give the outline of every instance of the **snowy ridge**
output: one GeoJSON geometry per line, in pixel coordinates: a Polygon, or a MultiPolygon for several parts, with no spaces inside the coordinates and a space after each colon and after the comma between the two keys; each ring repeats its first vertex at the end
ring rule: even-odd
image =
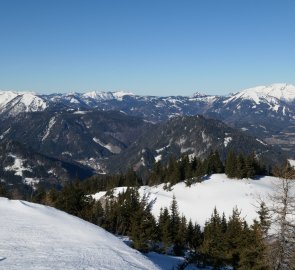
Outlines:
{"type": "Polygon", "coordinates": [[[295,87],[294,85],[286,84],[271,84],[273,85],[265,86],[259,86],[243,90],[233,95],[224,101],[224,103],[227,103],[234,100],[239,99],[249,99],[253,101],[257,104],[259,104],[263,101],[267,101],[271,103],[273,103],[277,100],[281,100],[287,102],[291,102],[295,100],[295,87]]]}
{"type": "Polygon", "coordinates": [[[87,98],[89,98],[100,101],[116,99],[118,100],[122,100],[124,96],[134,96],[134,94],[133,93],[129,93],[121,91],[113,92],[101,92],[93,91],[91,92],[87,92],[83,94],[82,93],[82,97],[87,98]]]}
{"type": "MultiPolygon", "coordinates": [[[[0,113],[9,111],[11,115],[16,115],[21,112],[41,111],[51,106],[59,105],[74,109],[85,109],[98,108],[117,110],[123,110],[125,114],[129,111],[136,111],[140,115],[150,118],[152,113],[160,115],[155,115],[149,120],[163,119],[168,119],[177,115],[192,115],[201,114],[205,111],[213,109],[218,111],[223,105],[226,106],[233,101],[250,100],[256,105],[263,103],[267,103],[272,111],[277,112],[283,110],[284,115],[288,114],[290,107],[284,107],[280,102],[291,103],[295,101],[295,86],[290,84],[280,83],[267,86],[259,86],[243,90],[237,93],[226,96],[209,95],[197,93],[191,96],[169,96],[165,97],[157,96],[140,96],[129,92],[119,91],[114,92],[102,91],[92,91],[84,93],[77,93],[73,92],[69,93],[61,94],[39,95],[34,93],[30,93],[7,91],[0,92],[0,113]],[[147,106],[142,113],[142,105],[147,106]],[[166,116],[161,115],[165,112],[166,116]]],[[[240,110],[242,108],[237,105],[236,109],[240,110]]]]}
{"type": "Polygon", "coordinates": [[[15,98],[18,94],[14,92],[8,91],[1,91],[0,94],[0,108],[2,108],[4,106],[10,101],[15,98]]]}
{"type": "Polygon", "coordinates": [[[45,100],[37,95],[33,93],[28,92],[26,93],[20,93],[8,91],[2,91],[4,92],[0,92],[0,112],[8,112],[10,116],[11,115],[17,115],[18,113],[25,112],[29,112],[42,111],[46,109],[47,108],[47,104],[45,100]]]}
{"type": "Polygon", "coordinates": [[[147,270],[160,269],[139,252],[130,248],[119,239],[99,227],[75,217],[50,207],[16,200],[16,201],[0,198],[0,246],[1,258],[0,265],[1,269],[18,270],[25,269],[29,270],[34,269],[62,269],[66,270],[83,269],[115,269],[132,269],[147,270]]]}

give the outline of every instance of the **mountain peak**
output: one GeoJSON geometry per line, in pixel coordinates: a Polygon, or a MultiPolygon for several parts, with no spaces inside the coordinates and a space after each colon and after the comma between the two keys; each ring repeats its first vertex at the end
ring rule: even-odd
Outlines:
{"type": "Polygon", "coordinates": [[[192,96],[193,98],[206,97],[210,95],[200,92],[196,91],[198,92],[195,92],[192,96]]]}
{"type": "Polygon", "coordinates": [[[94,99],[97,100],[110,100],[115,99],[122,100],[123,97],[128,95],[129,96],[134,96],[134,94],[129,92],[119,91],[113,92],[95,91],[90,91],[92,92],[87,92],[82,95],[83,97],[88,98],[94,99]]]}
{"type": "Polygon", "coordinates": [[[295,86],[291,84],[281,83],[277,83],[267,86],[258,86],[246,89],[243,90],[237,93],[233,94],[226,100],[227,102],[233,100],[240,98],[253,100],[256,104],[261,104],[259,103],[263,100],[271,100],[275,98],[275,99],[280,100],[287,102],[291,102],[295,101],[295,86]]]}

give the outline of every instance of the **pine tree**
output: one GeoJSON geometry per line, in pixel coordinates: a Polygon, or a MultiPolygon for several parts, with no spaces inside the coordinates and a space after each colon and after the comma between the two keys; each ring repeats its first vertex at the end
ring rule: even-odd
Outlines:
{"type": "Polygon", "coordinates": [[[180,220],[177,233],[175,238],[173,250],[175,255],[178,256],[184,255],[183,254],[183,252],[185,248],[186,240],[185,235],[186,237],[187,224],[186,219],[183,215],[180,220]]]}
{"type": "Polygon", "coordinates": [[[173,195],[172,201],[170,207],[171,214],[170,215],[170,227],[171,237],[172,243],[175,243],[176,237],[176,236],[178,232],[180,221],[179,213],[178,208],[178,206],[175,195],[173,195]]]}
{"type": "Polygon", "coordinates": [[[227,263],[225,259],[226,255],[225,245],[226,246],[224,233],[222,231],[222,225],[220,216],[215,208],[210,220],[206,222],[204,229],[204,239],[200,251],[203,258],[203,262],[205,266],[211,266],[215,269],[219,269],[227,263]]]}
{"type": "Polygon", "coordinates": [[[165,207],[161,212],[159,217],[158,228],[160,236],[160,240],[161,240],[164,246],[165,253],[168,247],[171,243],[170,222],[171,224],[168,208],[165,207]]]}
{"type": "Polygon", "coordinates": [[[187,227],[185,238],[186,245],[187,245],[189,249],[194,249],[194,244],[193,240],[194,236],[194,226],[192,222],[192,220],[189,220],[187,227]]]}
{"type": "Polygon", "coordinates": [[[241,155],[238,155],[237,159],[236,168],[236,176],[238,179],[242,179],[242,178],[246,177],[245,168],[245,163],[243,155],[239,154],[241,155]]]}
{"type": "Polygon", "coordinates": [[[130,237],[133,242],[133,244],[134,248],[142,252],[147,252],[149,249],[149,243],[153,241],[155,238],[156,227],[156,223],[154,218],[152,214],[146,209],[144,205],[143,205],[132,215],[130,233],[130,237]]]}
{"type": "Polygon", "coordinates": [[[236,167],[237,159],[235,154],[231,149],[227,155],[226,161],[225,164],[225,171],[226,175],[230,178],[232,178],[236,177],[236,167]]]}
{"type": "Polygon", "coordinates": [[[269,229],[271,224],[271,219],[270,212],[266,205],[264,201],[261,201],[260,204],[260,208],[257,213],[258,213],[259,217],[259,221],[264,238],[266,238],[268,234],[269,229]]]}
{"type": "Polygon", "coordinates": [[[270,269],[268,265],[266,254],[266,247],[263,238],[263,232],[260,225],[256,220],[250,228],[251,229],[245,228],[243,232],[243,245],[240,249],[240,259],[239,264],[237,269],[242,270],[266,270],[270,269]]]}
{"type": "Polygon", "coordinates": [[[226,236],[226,240],[227,244],[226,243],[227,251],[227,256],[229,259],[230,264],[232,265],[233,269],[237,269],[238,265],[239,265],[240,255],[241,250],[243,245],[242,242],[243,231],[245,226],[245,223],[243,219],[241,219],[240,215],[240,211],[236,208],[234,208],[231,216],[229,219],[227,226],[226,236]]]}
{"type": "Polygon", "coordinates": [[[220,158],[218,151],[212,152],[214,151],[211,151],[208,158],[206,159],[208,160],[207,163],[208,163],[207,168],[207,174],[222,173],[224,172],[224,167],[220,158]]]}
{"type": "Polygon", "coordinates": [[[255,174],[256,174],[256,170],[257,164],[256,162],[254,153],[252,153],[252,154],[246,157],[245,162],[245,173],[247,178],[254,178],[255,174]]]}

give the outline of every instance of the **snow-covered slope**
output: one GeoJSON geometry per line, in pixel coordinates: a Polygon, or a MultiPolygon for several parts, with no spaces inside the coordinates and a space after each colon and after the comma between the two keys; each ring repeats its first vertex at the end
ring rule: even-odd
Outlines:
{"type": "Polygon", "coordinates": [[[134,94],[132,93],[120,91],[114,92],[106,92],[90,91],[92,92],[87,92],[83,94],[82,95],[83,98],[90,98],[99,101],[114,100],[112,99],[123,100],[121,99],[125,96],[134,96],[134,94]]]}
{"type": "Polygon", "coordinates": [[[273,101],[274,98],[278,100],[281,100],[287,102],[291,102],[295,100],[295,86],[290,84],[276,83],[278,84],[274,84],[267,86],[259,86],[243,90],[237,93],[232,95],[229,99],[224,102],[226,102],[240,98],[253,100],[256,104],[260,104],[261,101],[273,101]]]}
{"type": "Polygon", "coordinates": [[[22,112],[29,112],[42,111],[46,109],[47,105],[46,101],[44,99],[33,93],[28,93],[30,92],[24,93],[20,93],[8,91],[2,91],[4,92],[0,92],[0,113],[5,113],[11,116],[14,116],[22,112]]]}
{"type": "MultiPolygon", "coordinates": [[[[158,186],[152,187],[145,186],[140,188],[140,194],[150,193],[150,200],[156,199],[152,210],[154,215],[158,218],[161,207],[169,207],[171,203],[174,194],[178,203],[180,213],[184,214],[185,217],[199,223],[202,227],[207,219],[209,219],[215,206],[220,213],[225,212],[226,216],[231,215],[234,207],[237,206],[241,211],[247,222],[252,223],[254,218],[257,218],[256,208],[259,197],[267,199],[268,195],[272,193],[274,189],[274,185],[278,180],[278,178],[272,177],[263,177],[258,180],[244,179],[240,180],[227,178],[225,174],[216,174],[211,176],[206,180],[201,183],[197,183],[188,188],[184,183],[180,183],[173,186],[171,191],[165,190],[163,188],[163,184],[158,186]]],[[[99,199],[105,195],[105,192],[100,192],[94,195],[94,198],[99,199]]],[[[115,194],[122,191],[125,188],[117,188],[115,194]]]]}
{"type": "Polygon", "coordinates": [[[154,264],[141,254],[125,245],[122,241],[99,227],[57,210],[53,208],[27,202],[23,201],[14,201],[4,198],[0,198],[0,269],[24,269],[28,270],[33,269],[64,269],[102,269],[148,269],[146,270],[158,269],[154,264]]]}

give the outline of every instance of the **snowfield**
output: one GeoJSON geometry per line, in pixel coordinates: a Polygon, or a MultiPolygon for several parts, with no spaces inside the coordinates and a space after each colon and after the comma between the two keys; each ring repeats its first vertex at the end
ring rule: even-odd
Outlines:
{"type": "MultiPolygon", "coordinates": [[[[266,176],[257,180],[245,179],[230,179],[224,174],[214,174],[201,183],[197,183],[188,187],[183,183],[179,183],[172,187],[171,191],[163,190],[164,184],[152,187],[144,186],[139,189],[141,195],[148,193],[150,194],[150,200],[155,200],[152,211],[157,218],[161,208],[170,206],[174,194],[179,205],[179,212],[187,218],[203,226],[210,217],[215,206],[220,213],[224,212],[227,217],[231,215],[234,207],[237,206],[241,211],[241,215],[247,222],[252,223],[254,218],[258,217],[256,212],[259,205],[258,201],[260,197],[267,201],[268,197],[274,190],[274,184],[280,180],[278,178],[266,176]]],[[[92,196],[96,199],[102,198],[106,192],[99,192],[92,196]]],[[[123,191],[126,187],[115,188],[114,195],[123,191]]]]}
{"type": "Polygon", "coordinates": [[[116,269],[148,269],[146,270],[159,269],[150,260],[137,251],[130,248],[119,239],[99,227],[63,212],[50,207],[16,200],[9,200],[5,198],[0,198],[0,269],[18,270],[23,269],[30,270],[60,269],[64,270],[73,269],[98,269],[103,270],[116,269]]]}

